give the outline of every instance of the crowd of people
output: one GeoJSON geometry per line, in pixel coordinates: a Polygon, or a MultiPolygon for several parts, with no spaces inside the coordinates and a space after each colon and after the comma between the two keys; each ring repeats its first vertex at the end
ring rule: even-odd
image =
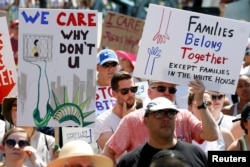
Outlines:
{"type": "MultiPolygon", "coordinates": [[[[78,140],[69,142],[58,148],[55,138],[59,136],[48,135],[36,127],[21,127],[17,125],[17,103],[18,97],[4,97],[1,108],[2,120],[0,120],[0,138],[1,140],[0,153],[1,166],[6,167],[45,167],[62,166],[73,167],[77,166],[82,167],[86,166],[91,167],[158,167],[162,166],[199,167],[204,167],[208,166],[208,151],[250,151],[250,135],[248,132],[250,125],[250,37],[242,64],[242,69],[239,75],[237,87],[234,95],[228,94],[224,92],[218,92],[206,89],[202,82],[198,79],[190,80],[188,93],[186,99],[187,108],[182,109],[176,100],[178,89],[177,84],[153,80],[148,80],[134,77],[133,72],[136,65],[136,54],[129,53],[121,50],[113,50],[108,48],[102,49],[98,52],[96,67],[97,71],[96,84],[96,93],[100,92],[104,86],[112,92],[106,96],[108,102],[105,109],[96,107],[96,114],[94,130],[94,135],[98,148],[98,152],[95,152],[93,148],[87,142],[78,140]],[[136,83],[142,81],[148,81],[147,98],[145,102],[135,95],[138,90],[136,83]]],[[[18,64],[17,56],[18,48],[18,19],[14,17],[10,21],[10,31],[12,48],[14,53],[14,59],[17,66],[18,64]]],[[[84,5],[90,6],[90,1],[84,5]]]]}
{"type": "MultiPolygon", "coordinates": [[[[133,70],[126,71],[122,66],[125,56],[121,56],[114,51],[106,48],[100,51],[97,56],[97,89],[102,86],[110,87],[112,92],[110,98],[114,100],[107,110],[96,110],[96,115],[94,133],[97,144],[99,147],[99,153],[95,153],[88,143],[81,141],[76,141],[70,142],[62,146],[61,150],[55,150],[55,138],[40,131],[34,127],[19,127],[16,125],[17,115],[17,97],[5,97],[2,104],[2,113],[4,120],[5,127],[2,140],[2,158],[4,166],[32,166],[75,165],[83,165],[87,164],[97,167],[105,163],[109,166],[125,167],[129,166],[133,167],[157,167],[161,161],[165,164],[179,164],[183,166],[188,166],[201,167],[208,166],[208,152],[211,151],[249,150],[250,139],[248,131],[250,124],[250,104],[249,100],[250,90],[250,75],[245,73],[239,74],[239,81],[236,90],[238,101],[233,103],[230,95],[220,92],[206,90],[201,80],[195,79],[188,84],[189,92],[187,96],[188,109],[179,109],[176,100],[177,84],[153,80],[148,81],[149,86],[147,91],[148,101],[146,105],[135,95],[139,88],[135,84],[138,80],[133,77],[133,70]]],[[[128,57],[126,60],[135,66],[137,61],[132,62],[128,57]]],[[[245,57],[248,56],[249,49],[247,47],[245,57]]]]}

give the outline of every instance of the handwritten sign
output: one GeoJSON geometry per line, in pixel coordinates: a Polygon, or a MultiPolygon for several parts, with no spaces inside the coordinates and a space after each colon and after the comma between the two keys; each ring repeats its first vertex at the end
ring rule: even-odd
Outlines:
{"type": "Polygon", "coordinates": [[[144,21],[133,17],[108,11],[103,24],[102,36],[102,40],[101,43],[103,46],[107,46],[112,49],[116,50],[120,50],[127,51],[131,53],[135,53],[135,49],[134,51],[135,46],[137,46],[141,37],[142,32],[144,24],[144,21]]]}
{"type": "Polygon", "coordinates": [[[138,86],[138,91],[137,89],[136,96],[140,98],[141,98],[142,101],[144,101],[147,96],[148,89],[149,85],[148,86],[148,81],[145,81],[141,82],[135,82],[135,85],[138,86]]]}
{"type": "Polygon", "coordinates": [[[97,146],[96,142],[94,138],[93,131],[94,130],[90,128],[86,128],[76,127],[77,128],[71,127],[63,127],[62,130],[62,138],[63,144],[64,144],[70,141],[77,140],[83,140],[89,143],[94,149],[98,147],[97,146]]]}
{"type": "Polygon", "coordinates": [[[15,96],[17,93],[17,73],[13,55],[12,47],[11,46],[9,33],[8,28],[7,21],[6,17],[0,17],[0,64],[0,104],[2,104],[3,98],[7,97],[8,96],[15,96]]]}
{"type": "Polygon", "coordinates": [[[117,100],[113,97],[112,92],[112,88],[109,86],[97,86],[96,89],[96,115],[98,115],[102,113],[107,110],[109,110],[115,105],[116,101],[117,100]]]}
{"type": "Polygon", "coordinates": [[[234,93],[236,88],[243,58],[247,40],[250,32],[250,24],[246,22],[242,21],[233,20],[197,13],[186,11],[150,4],[143,33],[138,55],[137,62],[133,75],[138,77],[162,81],[170,82],[178,84],[186,85],[195,78],[200,78],[208,90],[212,90],[229,93],[234,93]]]}
{"type": "Polygon", "coordinates": [[[19,49],[20,47],[18,75],[20,88],[18,91],[18,110],[19,108],[17,125],[32,126],[77,126],[84,127],[93,125],[95,117],[95,94],[96,56],[97,52],[96,48],[97,38],[97,11],[87,10],[80,11],[76,10],[36,9],[27,9],[23,8],[19,10],[19,49]]]}

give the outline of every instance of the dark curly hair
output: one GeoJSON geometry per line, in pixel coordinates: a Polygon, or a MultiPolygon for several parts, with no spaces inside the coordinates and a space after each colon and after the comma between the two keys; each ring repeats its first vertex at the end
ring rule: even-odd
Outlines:
{"type": "Polygon", "coordinates": [[[247,122],[247,117],[250,116],[250,102],[248,102],[243,108],[241,115],[240,126],[241,124],[242,129],[244,130],[246,134],[248,134],[248,130],[245,128],[244,123],[247,122]]]}

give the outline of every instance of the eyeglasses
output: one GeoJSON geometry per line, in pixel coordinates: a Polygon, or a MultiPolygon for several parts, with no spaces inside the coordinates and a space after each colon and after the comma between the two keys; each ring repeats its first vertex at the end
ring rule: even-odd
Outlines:
{"type": "Polygon", "coordinates": [[[212,99],[212,100],[216,100],[216,99],[220,100],[225,96],[223,95],[211,95],[212,99]]]}
{"type": "Polygon", "coordinates": [[[9,148],[13,148],[17,143],[19,147],[20,148],[24,148],[24,147],[29,145],[29,142],[24,140],[19,140],[18,142],[12,139],[7,139],[5,143],[6,143],[6,144],[9,148]]]}
{"type": "Polygon", "coordinates": [[[176,117],[176,116],[178,112],[176,110],[172,110],[168,109],[169,110],[159,110],[154,112],[150,112],[155,115],[153,116],[157,119],[160,119],[166,116],[168,117],[166,118],[173,119],[176,117]]]}
{"type": "Polygon", "coordinates": [[[116,62],[107,62],[101,65],[101,66],[105,68],[114,67],[116,67],[118,63],[116,62]]]}
{"type": "Polygon", "coordinates": [[[162,93],[166,91],[167,88],[169,90],[167,91],[171,94],[175,94],[177,90],[175,87],[170,87],[162,86],[158,86],[156,87],[152,87],[150,88],[155,89],[159,92],[162,93]]]}
{"type": "Polygon", "coordinates": [[[118,92],[121,92],[122,95],[125,95],[129,93],[130,90],[132,93],[136,93],[138,89],[138,86],[134,86],[134,87],[127,88],[117,89],[118,92]]]}

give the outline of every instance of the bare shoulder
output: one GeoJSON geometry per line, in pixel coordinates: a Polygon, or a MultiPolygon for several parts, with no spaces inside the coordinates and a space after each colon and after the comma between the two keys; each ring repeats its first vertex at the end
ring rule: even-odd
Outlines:
{"type": "Polygon", "coordinates": [[[233,139],[233,136],[231,132],[232,131],[230,131],[227,129],[221,127],[221,129],[220,129],[222,133],[223,136],[228,137],[232,137],[233,139]]]}
{"type": "Polygon", "coordinates": [[[223,137],[223,139],[225,143],[226,148],[230,148],[229,147],[235,140],[233,134],[227,129],[221,127],[220,129],[223,137]]]}

